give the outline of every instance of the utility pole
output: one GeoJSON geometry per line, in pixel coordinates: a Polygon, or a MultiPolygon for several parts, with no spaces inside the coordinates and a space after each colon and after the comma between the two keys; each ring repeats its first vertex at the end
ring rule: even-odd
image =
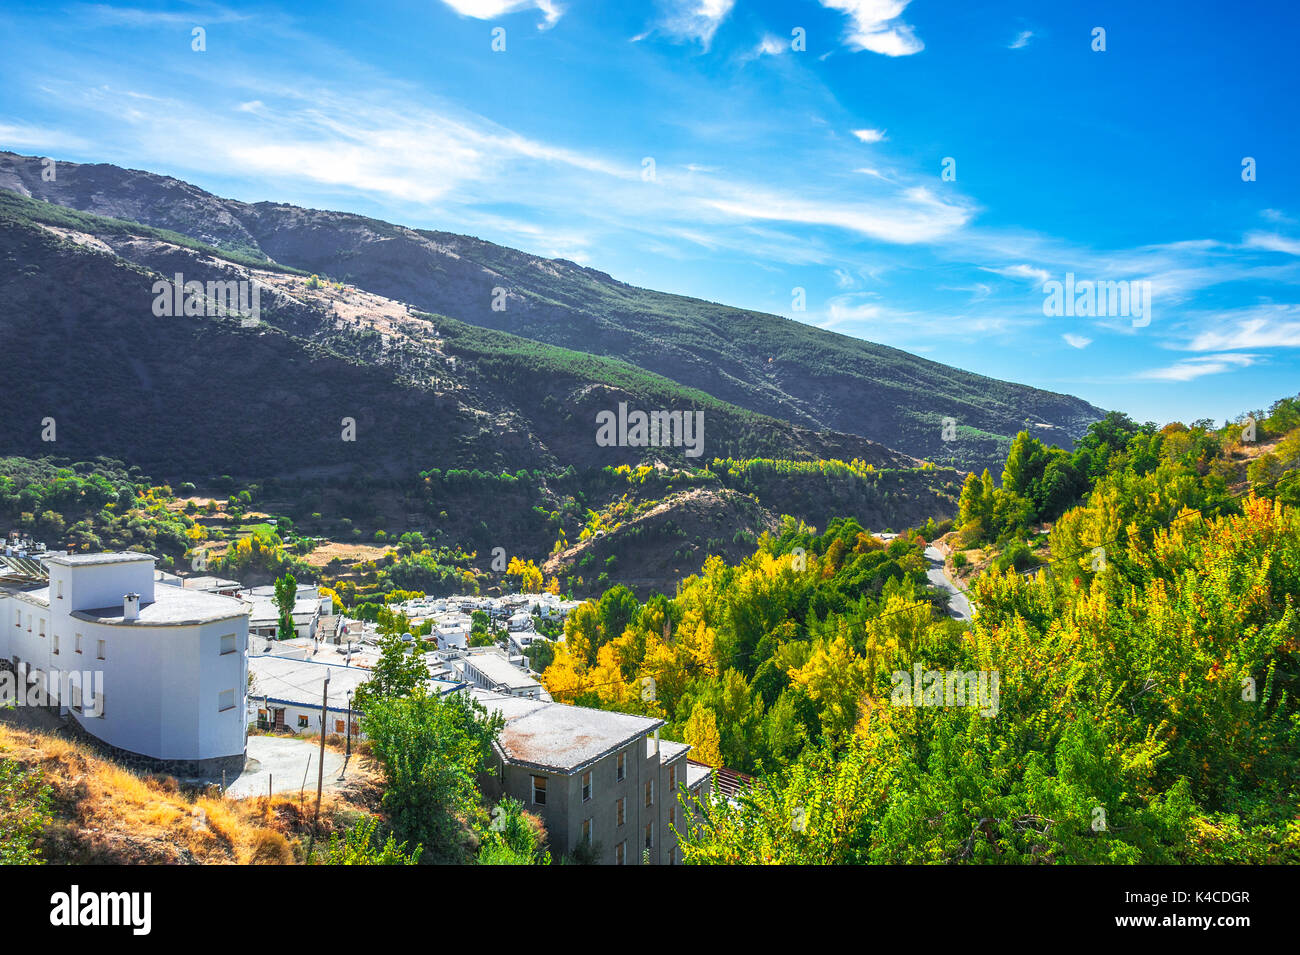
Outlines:
{"type": "Polygon", "coordinates": [[[325,681],[324,680],[320,733],[320,749],[318,771],[318,785],[314,817],[307,855],[308,864],[310,864],[318,825],[323,785],[323,770],[325,750],[325,740],[327,721],[330,675],[327,671],[325,681]]]}

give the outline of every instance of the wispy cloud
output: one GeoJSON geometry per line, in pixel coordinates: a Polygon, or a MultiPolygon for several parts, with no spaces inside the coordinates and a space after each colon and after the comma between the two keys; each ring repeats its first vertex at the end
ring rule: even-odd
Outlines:
{"type": "Polygon", "coordinates": [[[845,42],[854,50],[864,50],[892,57],[911,55],[924,50],[924,43],[916,36],[913,28],[899,19],[911,0],[820,0],[823,7],[845,13],[850,20],[845,42]]]}
{"type": "Polygon", "coordinates": [[[706,51],[710,48],[716,31],[732,10],[735,0],[669,0],[669,8],[658,24],[659,30],[678,40],[699,42],[706,51]]]}
{"type": "Polygon", "coordinates": [[[1050,273],[1043,269],[1034,267],[1027,264],[1016,264],[1011,266],[1001,267],[981,267],[982,270],[1007,277],[1028,280],[1034,285],[1041,286],[1051,278],[1050,273]]]}
{"type": "Polygon", "coordinates": [[[1018,33],[1014,40],[1008,46],[1009,49],[1021,49],[1027,47],[1034,36],[1033,31],[1025,30],[1018,33]]]}
{"type": "Polygon", "coordinates": [[[1072,347],[1078,349],[1085,349],[1092,343],[1092,339],[1079,335],[1071,333],[1063,333],[1062,338],[1072,347]]]}
{"type": "Polygon", "coordinates": [[[886,140],[886,132],[883,130],[867,128],[852,130],[853,135],[859,140],[864,143],[877,143],[886,140]]]}
{"type": "Polygon", "coordinates": [[[1183,348],[1192,351],[1222,351],[1240,349],[1300,348],[1300,304],[1258,306],[1245,310],[1209,313],[1199,322],[1207,327],[1196,335],[1183,348]]]}
{"type": "Polygon", "coordinates": [[[515,12],[535,8],[542,13],[543,19],[538,25],[539,29],[548,29],[558,21],[564,9],[551,0],[441,0],[461,15],[482,20],[496,19],[515,12]]]}
{"type": "Polygon", "coordinates": [[[1225,353],[1181,360],[1170,366],[1139,372],[1135,377],[1139,380],[1174,382],[1184,382],[1210,375],[1236,370],[1256,364],[1260,356],[1251,354],[1225,353]]]}
{"type": "Polygon", "coordinates": [[[965,204],[940,198],[926,187],[911,187],[896,195],[874,200],[847,201],[828,199],[824,201],[810,200],[794,194],[778,193],[759,188],[732,191],[730,196],[702,199],[705,205],[729,214],[744,217],[841,228],[880,241],[903,244],[932,241],[960,229],[970,220],[972,212],[965,204]]]}
{"type": "Polygon", "coordinates": [[[1244,242],[1247,247],[1286,253],[1292,255],[1300,256],[1300,239],[1291,238],[1275,233],[1252,232],[1245,236],[1244,242]]]}

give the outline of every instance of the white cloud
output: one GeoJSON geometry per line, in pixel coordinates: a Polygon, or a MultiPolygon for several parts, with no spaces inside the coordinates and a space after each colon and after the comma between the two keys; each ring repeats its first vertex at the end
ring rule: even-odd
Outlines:
{"type": "Polygon", "coordinates": [[[1279,252],[1300,256],[1300,239],[1295,239],[1275,233],[1269,233],[1253,232],[1245,236],[1245,243],[1247,247],[1279,252]]]}
{"type": "Polygon", "coordinates": [[[1259,349],[1300,347],[1300,305],[1271,305],[1252,308],[1245,318],[1238,313],[1215,313],[1205,319],[1208,329],[1195,335],[1185,347],[1189,351],[1217,351],[1237,349],[1259,349]]]}
{"type": "Polygon", "coordinates": [[[901,195],[871,200],[852,201],[810,200],[756,189],[730,188],[721,196],[700,198],[703,205],[727,214],[752,219],[773,220],[840,228],[882,241],[905,244],[933,241],[960,229],[970,220],[972,213],[966,206],[939,199],[923,186],[904,190],[901,195]]]}
{"type": "Polygon", "coordinates": [[[1007,277],[1031,280],[1033,284],[1041,286],[1051,278],[1050,273],[1040,268],[1033,267],[1027,264],[1019,264],[1005,267],[981,267],[982,270],[1007,277]]]}
{"type": "Polygon", "coordinates": [[[91,144],[81,137],[58,130],[22,125],[13,125],[0,123],[0,141],[6,148],[15,147],[35,148],[44,150],[55,149],[83,149],[91,144]]]}
{"type": "Polygon", "coordinates": [[[1184,382],[1193,380],[1207,375],[1222,373],[1257,364],[1258,355],[1228,353],[1204,356],[1183,360],[1167,367],[1140,372],[1136,377],[1141,380],[1184,382]]]}
{"type": "Polygon", "coordinates": [[[544,20],[538,25],[540,29],[546,29],[554,25],[563,13],[563,9],[550,0],[441,0],[461,15],[483,20],[495,19],[508,14],[535,7],[542,12],[544,20]]]}
{"type": "Polygon", "coordinates": [[[1078,349],[1085,349],[1092,343],[1092,339],[1072,333],[1063,333],[1062,338],[1072,347],[1078,349]]]}
{"type": "Polygon", "coordinates": [[[846,41],[855,50],[866,50],[888,56],[904,56],[917,53],[924,48],[923,42],[916,37],[912,27],[898,19],[911,0],[820,0],[822,6],[846,14],[850,21],[846,41]]]}
{"type": "Polygon", "coordinates": [[[658,25],[664,32],[677,39],[699,42],[705,50],[709,49],[717,29],[734,7],[735,0],[673,0],[672,8],[658,25]]]}
{"type": "Polygon", "coordinates": [[[1021,49],[1027,46],[1035,34],[1031,31],[1026,30],[1020,32],[1012,42],[1008,46],[1009,49],[1021,49]]]}
{"type": "Polygon", "coordinates": [[[884,130],[865,128],[861,129],[852,130],[853,135],[863,143],[875,143],[884,141],[886,138],[886,134],[884,130]]]}

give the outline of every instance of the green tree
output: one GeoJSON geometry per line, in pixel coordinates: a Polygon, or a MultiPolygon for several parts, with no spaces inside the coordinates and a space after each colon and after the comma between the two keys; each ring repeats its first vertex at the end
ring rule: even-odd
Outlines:
{"type": "Polygon", "coordinates": [[[41,864],[43,860],[35,843],[51,819],[49,807],[52,792],[37,773],[25,770],[16,761],[0,759],[0,865],[41,864]]]}
{"type": "Polygon", "coordinates": [[[391,833],[382,845],[375,836],[379,820],[373,816],[363,819],[347,831],[344,837],[332,834],[321,863],[328,865],[416,865],[423,851],[421,845],[408,852],[405,843],[398,844],[391,833]]]}
{"type": "Polygon", "coordinates": [[[354,699],[355,708],[365,714],[382,699],[409,697],[429,682],[429,671],[423,654],[414,651],[413,645],[405,642],[399,634],[389,633],[379,640],[380,655],[368,680],[357,688],[354,699]]]}
{"type": "Polygon", "coordinates": [[[481,704],[464,694],[432,696],[421,686],[408,697],[381,696],[373,699],[363,717],[362,729],[369,739],[384,776],[385,790],[380,803],[397,839],[424,847],[429,862],[463,862],[471,836],[470,826],[481,813],[481,796],[476,787],[476,778],[488,765],[493,743],[504,723],[499,714],[488,714],[481,704]]]}
{"type": "Polygon", "coordinates": [[[274,588],[274,602],[277,608],[279,616],[277,632],[277,638],[281,640],[292,639],[296,633],[293,618],[293,610],[297,595],[297,582],[293,574],[287,573],[275,581],[274,588]]]}

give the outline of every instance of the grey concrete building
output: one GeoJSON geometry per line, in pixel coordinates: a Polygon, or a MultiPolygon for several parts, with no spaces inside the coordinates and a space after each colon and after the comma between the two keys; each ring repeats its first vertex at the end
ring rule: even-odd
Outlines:
{"type": "Polygon", "coordinates": [[[676,831],[686,828],[678,794],[687,791],[687,744],[657,739],[662,720],[532,699],[505,696],[474,689],[472,694],[490,711],[500,712],[506,722],[497,744],[493,769],[480,783],[489,798],[513,797],[544,820],[552,855],[572,855],[584,842],[596,846],[601,864],[676,864],[679,860],[676,831]]]}

